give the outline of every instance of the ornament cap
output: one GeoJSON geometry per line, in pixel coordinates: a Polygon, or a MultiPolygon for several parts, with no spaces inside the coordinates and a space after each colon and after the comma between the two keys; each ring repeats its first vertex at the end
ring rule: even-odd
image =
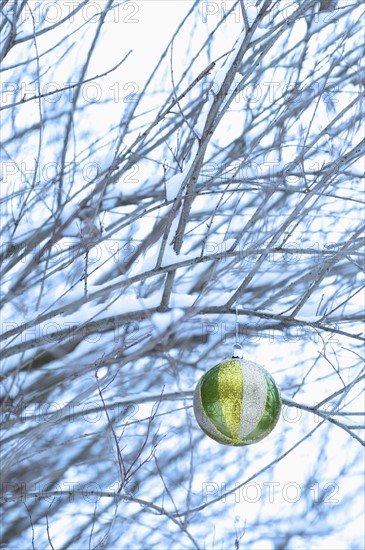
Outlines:
{"type": "Polygon", "coordinates": [[[244,355],[243,352],[242,348],[240,344],[235,344],[233,347],[233,353],[232,358],[238,358],[242,359],[244,355]]]}

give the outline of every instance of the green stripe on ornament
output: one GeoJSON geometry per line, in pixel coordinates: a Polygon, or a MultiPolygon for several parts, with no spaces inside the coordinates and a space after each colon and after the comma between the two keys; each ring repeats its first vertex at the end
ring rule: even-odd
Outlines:
{"type": "Polygon", "coordinates": [[[232,438],[232,434],[227,426],[225,412],[221,398],[219,384],[219,374],[222,367],[221,364],[212,368],[209,372],[209,376],[203,377],[200,390],[202,405],[202,414],[209,418],[209,419],[213,424],[220,435],[224,435],[229,438],[232,438]]]}
{"type": "MultiPolygon", "coordinates": [[[[212,418],[207,414],[203,405],[202,392],[202,386],[204,382],[207,383],[209,377],[203,376],[199,382],[194,393],[194,398],[193,405],[196,418],[202,430],[213,439],[221,443],[231,445],[231,436],[227,437],[220,432],[216,426],[217,418],[222,418],[222,415],[216,412],[219,408],[219,402],[214,404],[213,400],[210,404],[210,409],[212,413],[215,413],[212,418]]],[[[216,373],[212,373],[214,378],[215,374],[216,373]]],[[[207,390],[206,386],[204,394],[207,390]]],[[[211,371],[209,371],[210,376],[211,371]]]]}

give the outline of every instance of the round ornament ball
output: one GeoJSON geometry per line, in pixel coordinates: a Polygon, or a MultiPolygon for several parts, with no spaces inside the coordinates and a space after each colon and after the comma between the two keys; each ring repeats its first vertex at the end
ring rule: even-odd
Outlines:
{"type": "Polygon", "coordinates": [[[269,434],[274,428],[278,421],[281,411],[281,400],[279,391],[271,375],[261,366],[253,362],[239,358],[230,358],[219,363],[204,374],[196,386],[193,405],[196,419],[200,427],[208,436],[222,444],[237,446],[243,446],[258,442],[269,434]]]}

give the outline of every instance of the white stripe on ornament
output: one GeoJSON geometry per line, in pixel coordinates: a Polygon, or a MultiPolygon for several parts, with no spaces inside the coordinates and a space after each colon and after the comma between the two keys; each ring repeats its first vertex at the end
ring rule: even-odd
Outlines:
{"type": "Polygon", "coordinates": [[[264,412],[267,398],[267,385],[266,378],[263,371],[260,366],[250,361],[239,359],[241,367],[243,386],[243,393],[241,419],[238,435],[240,439],[245,437],[255,429],[261,418],[264,412]]]}

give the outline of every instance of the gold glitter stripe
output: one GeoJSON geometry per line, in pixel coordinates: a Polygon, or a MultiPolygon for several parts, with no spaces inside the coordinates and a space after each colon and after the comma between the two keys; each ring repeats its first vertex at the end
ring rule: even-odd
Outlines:
{"type": "Polygon", "coordinates": [[[239,361],[236,359],[231,359],[223,362],[219,370],[218,378],[219,398],[226,425],[234,440],[238,437],[241,420],[242,401],[243,393],[242,374],[239,361]]]}

